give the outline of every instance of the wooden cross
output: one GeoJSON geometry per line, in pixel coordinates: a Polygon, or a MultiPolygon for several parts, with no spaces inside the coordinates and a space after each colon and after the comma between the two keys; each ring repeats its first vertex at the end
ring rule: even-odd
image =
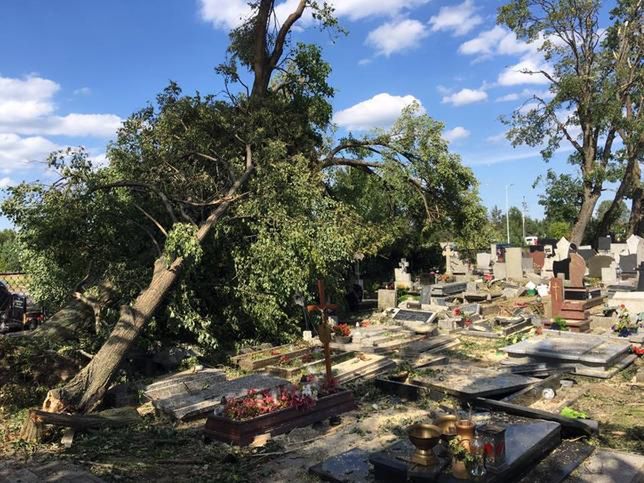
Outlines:
{"type": "Polygon", "coordinates": [[[337,304],[328,304],[325,295],[325,286],[323,280],[318,280],[319,304],[315,305],[308,305],[307,310],[309,313],[319,311],[322,316],[322,321],[318,328],[318,332],[320,340],[323,344],[325,361],[327,383],[330,385],[333,378],[331,366],[331,354],[330,350],[331,334],[331,328],[328,322],[328,311],[337,309],[337,304]]]}

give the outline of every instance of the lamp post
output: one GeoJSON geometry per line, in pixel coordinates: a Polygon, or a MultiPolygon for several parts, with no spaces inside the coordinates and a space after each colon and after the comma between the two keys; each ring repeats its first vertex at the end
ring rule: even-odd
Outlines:
{"type": "Polygon", "coordinates": [[[509,188],[514,184],[510,184],[505,186],[506,194],[506,225],[507,239],[507,243],[510,244],[510,238],[509,217],[509,188]]]}

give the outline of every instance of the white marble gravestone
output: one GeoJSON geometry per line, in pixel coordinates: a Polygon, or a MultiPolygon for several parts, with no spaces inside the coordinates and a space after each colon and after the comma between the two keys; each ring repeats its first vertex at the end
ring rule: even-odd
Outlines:
{"type": "Polygon", "coordinates": [[[518,280],[523,278],[522,253],[522,249],[517,247],[506,248],[506,278],[518,280]]]}
{"type": "Polygon", "coordinates": [[[491,255],[488,253],[477,253],[477,268],[480,270],[487,271],[490,269],[491,255]]]}
{"type": "Polygon", "coordinates": [[[615,265],[611,264],[609,267],[601,268],[601,274],[602,282],[606,284],[613,283],[617,282],[617,273],[615,265]]]}
{"type": "Polygon", "coordinates": [[[411,288],[412,284],[411,275],[408,271],[409,263],[404,257],[400,262],[399,267],[394,269],[395,281],[395,288],[411,288]]]}
{"type": "Polygon", "coordinates": [[[563,236],[557,243],[555,253],[555,260],[558,261],[564,260],[568,258],[569,254],[570,242],[563,236]]]}
{"type": "Polygon", "coordinates": [[[553,275],[553,269],[554,257],[546,257],[544,260],[544,264],[541,271],[542,277],[551,278],[553,275]]]}

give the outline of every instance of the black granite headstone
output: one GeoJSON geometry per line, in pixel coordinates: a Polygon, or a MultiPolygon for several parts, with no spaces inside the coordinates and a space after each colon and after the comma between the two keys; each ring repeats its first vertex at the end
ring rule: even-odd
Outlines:
{"type": "Polygon", "coordinates": [[[639,274],[638,284],[637,289],[636,291],[640,292],[644,292],[644,262],[642,262],[637,270],[638,270],[639,274]]]}
{"type": "Polygon", "coordinates": [[[637,266],[637,254],[630,254],[628,255],[621,255],[619,265],[622,273],[635,273],[637,266]]]}
{"type": "Polygon", "coordinates": [[[427,322],[433,317],[434,313],[432,312],[413,310],[408,310],[400,309],[393,317],[393,319],[399,321],[406,321],[427,322]]]}
{"type": "Polygon", "coordinates": [[[608,237],[599,237],[598,240],[598,249],[601,250],[605,251],[609,251],[611,246],[611,239],[608,237]]]}
{"type": "Polygon", "coordinates": [[[338,483],[348,483],[368,481],[369,471],[369,453],[360,449],[354,448],[354,449],[330,458],[310,468],[309,472],[319,477],[323,480],[338,483]]]}
{"type": "Polygon", "coordinates": [[[572,259],[568,258],[560,261],[553,261],[553,273],[556,278],[560,274],[564,274],[564,280],[570,280],[570,265],[572,259]]]}
{"type": "Polygon", "coordinates": [[[583,257],[586,262],[588,262],[593,256],[597,254],[593,249],[586,248],[582,249],[581,248],[577,250],[578,254],[583,257]]]}

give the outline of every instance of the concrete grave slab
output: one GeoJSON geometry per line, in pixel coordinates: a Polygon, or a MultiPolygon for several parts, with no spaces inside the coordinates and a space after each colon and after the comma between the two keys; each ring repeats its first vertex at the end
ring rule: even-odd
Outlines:
{"type": "MultiPolygon", "coordinates": [[[[290,383],[287,380],[270,376],[255,374],[226,381],[207,373],[203,379],[190,380],[191,374],[185,373],[180,377],[173,377],[171,385],[155,386],[156,382],[147,387],[144,393],[157,409],[172,416],[176,419],[181,420],[198,417],[212,411],[220,404],[222,397],[239,397],[245,395],[249,389],[264,390],[290,383]]],[[[168,381],[159,381],[165,384],[168,381]]]]}
{"type": "Polygon", "coordinates": [[[634,483],[642,481],[644,473],[644,455],[622,452],[604,449],[597,449],[579,468],[579,470],[566,481],[572,483],[580,483],[584,482],[593,483],[634,483]]]}
{"type": "Polygon", "coordinates": [[[431,377],[419,375],[414,376],[413,383],[420,385],[458,397],[467,398],[484,397],[493,395],[506,394],[520,389],[538,381],[538,379],[499,371],[470,365],[471,366],[451,366],[443,370],[437,375],[431,377]]]}
{"type": "Polygon", "coordinates": [[[624,304],[631,314],[637,314],[644,311],[644,292],[632,291],[629,292],[621,291],[615,293],[611,299],[607,302],[611,306],[618,306],[624,304]]]}
{"type": "Polygon", "coordinates": [[[599,336],[587,334],[568,334],[560,332],[555,332],[533,337],[512,345],[502,348],[511,357],[540,357],[551,360],[579,362],[585,365],[607,368],[627,354],[629,350],[629,342],[621,342],[612,340],[599,336]]]}

